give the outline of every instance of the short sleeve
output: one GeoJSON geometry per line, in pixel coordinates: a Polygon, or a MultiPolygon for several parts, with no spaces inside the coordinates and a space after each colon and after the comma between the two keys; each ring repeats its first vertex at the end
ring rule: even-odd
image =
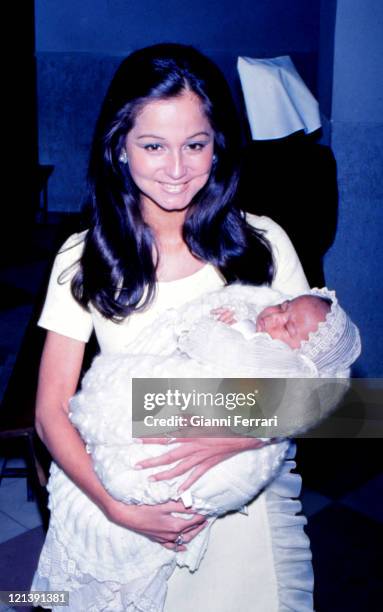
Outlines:
{"type": "Polygon", "coordinates": [[[274,278],[271,288],[285,294],[296,295],[307,292],[310,288],[299,259],[291,241],[285,231],[278,224],[268,217],[249,214],[246,215],[247,222],[256,229],[265,230],[265,235],[272,247],[274,260],[276,269],[274,278]]]}
{"type": "Polygon", "coordinates": [[[91,314],[74,299],[71,292],[71,281],[77,269],[77,263],[81,256],[84,244],[85,232],[71,235],[60,249],[54,261],[44,305],[38,322],[39,326],[80,341],[87,342],[92,332],[93,324],[91,314]]]}

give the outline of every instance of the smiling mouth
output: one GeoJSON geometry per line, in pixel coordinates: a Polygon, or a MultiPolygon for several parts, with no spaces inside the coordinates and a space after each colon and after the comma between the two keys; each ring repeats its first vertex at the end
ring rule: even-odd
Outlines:
{"type": "Polygon", "coordinates": [[[180,184],[167,183],[161,182],[160,184],[162,189],[167,192],[170,193],[179,193],[183,192],[186,188],[187,186],[187,182],[179,183],[180,184]]]}

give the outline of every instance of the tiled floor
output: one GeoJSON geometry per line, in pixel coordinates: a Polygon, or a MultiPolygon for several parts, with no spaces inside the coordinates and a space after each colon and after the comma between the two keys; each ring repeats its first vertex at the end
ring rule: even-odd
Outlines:
{"type": "MultiPolygon", "coordinates": [[[[1,524],[0,543],[5,541],[28,530],[42,525],[42,520],[35,501],[27,502],[27,495],[26,478],[7,478],[2,483],[0,489],[0,518],[1,524]]],[[[21,458],[12,460],[8,465],[13,466],[26,465],[21,458]]]]}
{"type": "MultiPolygon", "coordinates": [[[[307,531],[311,538],[316,579],[316,612],[374,612],[382,609],[383,593],[382,585],[383,517],[383,454],[380,440],[306,440],[298,440],[297,465],[303,477],[304,486],[302,498],[304,512],[308,518],[307,531]]],[[[48,247],[39,251],[39,256],[16,268],[0,271],[0,284],[6,287],[5,297],[0,305],[0,393],[4,390],[13,366],[22,337],[32,311],[32,303],[45,272],[49,247],[53,241],[51,234],[54,230],[47,229],[44,244],[48,247]]],[[[31,574],[43,537],[41,519],[35,502],[27,502],[25,479],[6,479],[0,485],[0,567],[3,553],[7,558],[2,562],[14,566],[20,573],[20,583],[27,588],[25,581],[31,574]],[[16,560],[12,558],[13,545],[19,556],[16,560]],[[28,548],[33,540],[34,549],[28,548]]],[[[10,586],[3,583],[0,571],[0,591],[10,586]]],[[[0,603],[0,612],[8,608],[0,603]]],[[[22,460],[16,457],[14,461],[19,465],[22,460]]]]}

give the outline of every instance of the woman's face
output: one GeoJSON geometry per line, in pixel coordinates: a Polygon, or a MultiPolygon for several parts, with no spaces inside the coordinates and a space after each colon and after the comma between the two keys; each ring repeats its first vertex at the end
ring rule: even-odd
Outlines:
{"type": "Polygon", "coordinates": [[[213,161],[214,134],[198,97],[189,90],[176,97],[147,103],[138,114],[133,127],[127,136],[125,146],[127,154],[130,173],[141,194],[141,202],[144,211],[156,206],[166,211],[180,211],[188,207],[193,198],[208,181],[213,161]]]}

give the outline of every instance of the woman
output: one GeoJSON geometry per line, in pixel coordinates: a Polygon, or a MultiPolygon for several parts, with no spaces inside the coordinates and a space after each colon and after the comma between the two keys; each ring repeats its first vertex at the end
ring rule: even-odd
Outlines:
{"type": "MultiPolygon", "coordinates": [[[[102,556],[108,553],[102,534],[112,529],[131,529],[162,545],[168,551],[181,551],[206,525],[205,519],[177,501],[151,506],[126,505],[113,499],[97,479],[81,439],[68,419],[68,400],[76,391],[86,342],[94,326],[102,352],[121,352],[159,313],[237,280],[256,285],[265,283],[282,292],[299,293],[309,288],[294,249],[282,229],[266,217],[246,219],[235,203],[239,133],[229,89],[215,65],[191,47],[165,43],[134,52],[122,64],[110,85],[96,129],[89,167],[89,200],[94,215],[88,231],[71,237],[56,258],[40,325],[49,329],[41,363],[35,427],[55,460],[50,481],[51,524],[32,588],[37,590],[70,590],[70,610],[153,609],[143,595],[142,608],[134,607],[129,596],[130,582],[140,577],[124,573],[123,556],[109,565],[102,556]],[[86,529],[88,550],[76,549],[76,532],[86,529]],[[179,517],[178,512],[190,514],[191,518],[179,517]]],[[[300,477],[288,473],[293,462],[287,462],[281,478],[250,505],[248,517],[237,513],[216,521],[206,556],[195,575],[179,568],[170,579],[165,611],[196,610],[230,612],[234,609],[271,612],[278,609],[312,610],[310,550],[303,529],[304,518],[294,516],[301,506],[288,497],[299,495],[300,477]]],[[[195,468],[182,487],[186,488],[213,465],[239,452],[260,445],[255,439],[201,439],[189,440],[159,460],[148,460],[147,465],[179,462],[157,478],[167,478],[195,468]]]]}

